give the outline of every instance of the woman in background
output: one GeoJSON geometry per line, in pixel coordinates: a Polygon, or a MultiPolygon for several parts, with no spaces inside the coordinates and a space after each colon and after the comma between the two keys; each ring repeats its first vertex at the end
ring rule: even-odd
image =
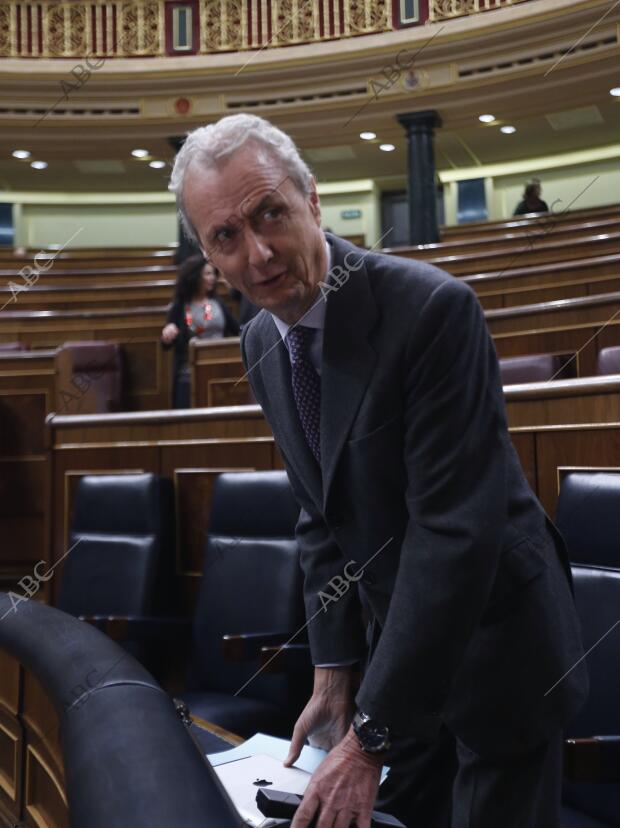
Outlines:
{"type": "Polygon", "coordinates": [[[212,264],[208,263],[202,254],[196,254],[186,259],[179,268],[173,301],[169,309],[166,322],[161,335],[161,342],[165,350],[174,347],[172,402],[173,408],[186,408],[190,406],[190,384],[188,360],[189,340],[194,337],[203,338],[217,338],[239,335],[239,325],[222,302],[215,296],[219,272],[212,264]]]}
{"type": "Polygon", "coordinates": [[[522,200],[517,206],[513,214],[514,216],[523,215],[530,213],[538,213],[549,212],[549,208],[546,202],[541,199],[541,185],[537,182],[533,182],[526,185],[522,200]]]}

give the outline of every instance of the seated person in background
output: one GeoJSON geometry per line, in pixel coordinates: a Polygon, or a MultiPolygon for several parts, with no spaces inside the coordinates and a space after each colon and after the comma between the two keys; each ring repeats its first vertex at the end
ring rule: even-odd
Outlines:
{"type": "Polygon", "coordinates": [[[167,322],[162,331],[161,342],[165,349],[175,347],[174,358],[172,400],[172,408],[186,408],[190,406],[188,351],[189,342],[192,337],[205,338],[215,338],[239,335],[239,325],[222,302],[215,297],[219,271],[205,259],[201,253],[187,258],[179,268],[173,301],[168,311],[167,322]]]}
{"type": "Polygon", "coordinates": [[[525,188],[522,201],[517,206],[513,215],[524,215],[530,213],[536,213],[549,212],[549,208],[546,202],[541,199],[541,187],[539,183],[528,183],[525,188]]]}

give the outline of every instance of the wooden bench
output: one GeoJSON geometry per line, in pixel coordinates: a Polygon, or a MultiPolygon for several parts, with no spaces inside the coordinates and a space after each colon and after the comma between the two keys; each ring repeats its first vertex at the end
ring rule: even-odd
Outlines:
{"type": "Polygon", "coordinates": [[[92,284],[90,279],[86,284],[48,284],[47,280],[38,283],[29,288],[18,291],[16,288],[0,287],[0,311],[17,309],[26,310],[69,310],[140,307],[151,305],[162,305],[171,301],[174,291],[175,279],[161,279],[153,281],[137,280],[109,284],[102,280],[96,284],[92,284]]]}
{"type": "Polygon", "coordinates": [[[564,424],[620,422],[620,375],[608,375],[608,376],[561,380],[504,386],[504,392],[508,420],[511,427],[517,427],[564,424]]]}
{"type": "Polygon", "coordinates": [[[418,248],[406,247],[387,249],[383,252],[407,258],[412,258],[426,261],[455,275],[463,275],[544,264],[549,262],[566,261],[606,254],[616,254],[620,252],[620,231],[596,234],[569,240],[553,238],[553,233],[543,244],[534,242],[530,244],[527,240],[499,250],[451,255],[424,254],[418,248]]]}
{"type": "Polygon", "coordinates": [[[10,311],[6,308],[0,315],[0,342],[18,341],[27,344],[32,349],[52,349],[66,341],[97,340],[115,341],[122,344],[126,359],[127,385],[129,392],[127,403],[130,410],[145,410],[168,407],[171,381],[171,364],[170,354],[163,351],[160,345],[160,336],[166,314],[166,306],[132,308],[78,311],[10,311]]]}
{"type": "MultiPolygon", "coordinates": [[[[440,230],[442,239],[448,239],[469,238],[476,235],[501,234],[507,232],[517,232],[539,224],[550,214],[528,214],[523,216],[514,216],[509,218],[492,221],[472,222],[451,226],[442,226],[440,230]]],[[[567,205],[550,201],[549,205],[553,212],[554,218],[560,222],[573,223],[620,217],[620,205],[605,205],[600,207],[580,209],[567,209],[567,205]]]]}
{"type": "MultiPolygon", "coordinates": [[[[67,549],[70,510],[76,483],[82,475],[120,471],[148,471],[168,476],[175,481],[178,518],[178,545],[177,574],[182,583],[189,612],[193,607],[201,573],[211,493],[215,475],[224,470],[281,468],[281,461],[267,425],[257,405],[240,408],[197,409],[192,411],[139,413],[128,415],[92,415],[85,417],[52,417],[48,418],[51,474],[51,493],[47,560],[58,561],[67,549]]],[[[531,485],[549,512],[553,513],[558,490],[558,478],[564,467],[620,467],[620,422],[600,425],[580,424],[511,428],[511,436],[531,485]]],[[[58,589],[59,578],[52,583],[54,592],[58,589]]]]}
{"type": "Polygon", "coordinates": [[[557,299],[575,297],[620,290],[620,254],[608,254],[569,262],[555,262],[539,266],[513,268],[495,272],[476,274],[460,277],[475,290],[483,306],[488,309],[530,304],[557,299]]]}

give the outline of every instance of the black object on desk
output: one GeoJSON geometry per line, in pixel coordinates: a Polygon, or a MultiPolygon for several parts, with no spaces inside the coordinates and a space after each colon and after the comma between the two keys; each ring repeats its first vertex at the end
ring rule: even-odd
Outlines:
{"type": "MultiPolygon", "coordinates": [[[[257,793],[256,800],[258,808],[264,816],[282,819],[292,818],[303,798],[299,795],[275,790],[268,788],[260,788],[257,793]]],[[[372,811],[371,828],[407,828],[399,820],[392,816],[378,811],[372,811]]]]}

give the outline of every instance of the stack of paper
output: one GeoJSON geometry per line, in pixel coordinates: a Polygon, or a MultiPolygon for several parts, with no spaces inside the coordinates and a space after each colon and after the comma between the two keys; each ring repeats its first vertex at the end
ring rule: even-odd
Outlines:
{"type": "MultiPolygon", "coordinates": [[[[244,821],[255,828],[268,828],[282,824],[282,820],[269,819],[263,816],[256,805],[256,795],[260,786],[269,787],[273,789],[302,795],[305,791],[312,774],[328,754],[324,750],[307,746],[303,748],[300,756],[293,767],[287,768],[282,764],[289,752],[290,741],[258,733],[238,747],[206,756],[244,821]]],[[[383,767],[381,782],[387,774],[388,768],[383,767]]]]}

